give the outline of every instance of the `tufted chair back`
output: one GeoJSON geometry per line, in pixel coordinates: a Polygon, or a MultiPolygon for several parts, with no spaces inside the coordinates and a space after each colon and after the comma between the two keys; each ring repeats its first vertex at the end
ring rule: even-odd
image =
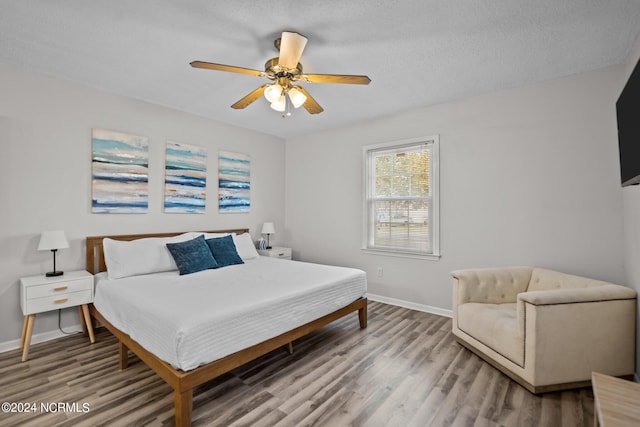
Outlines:
{"type": "Polygon", "coordinates": [[[454,273],[454,277],[458,277],[469,285],[460,290],[460,294],[456,296],[458,304],[464,304],[470,302],[487,303],[492,304],[511,303],[515,303],[517,298],[517,294],[527,291],[533,270],[531,267],[509,267],[511,268],[497,269],[459,270],[454,273]]]}
{"type": "Polygon", "coordinates": [[[559,289],[570,289],[595,287],[609,284],[609,283],[554,271],[540,268],[533,268],[529,285],[526,291],[539,291],[559,289]]]}

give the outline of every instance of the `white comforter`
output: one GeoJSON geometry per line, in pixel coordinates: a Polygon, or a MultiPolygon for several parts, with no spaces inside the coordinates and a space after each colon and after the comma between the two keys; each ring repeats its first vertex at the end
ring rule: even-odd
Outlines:
{"type": "Polygon", "coordinates": [[[190,370],[288,331],[345,306],[366,294],[366,276],[363,270],[260,257],[237,265],[180,276],[177,271],[143,275],[108,281],[105,273],[96,274],[95,308],[112,324],[159,358],[182,370],[190,370]]]}

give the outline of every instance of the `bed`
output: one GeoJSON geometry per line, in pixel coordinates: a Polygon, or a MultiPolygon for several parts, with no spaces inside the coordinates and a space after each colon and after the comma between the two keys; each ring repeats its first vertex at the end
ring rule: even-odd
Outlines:
{"type": "MultiPolygon", "coordinates": [[[[182,276],[176,271],[169,271],[123,277],[108,277],[103,245],[107,243],[155,238],[176,238],[184,233],[95,236],[86,238],[87,270],[96,276],[95,302],[90,308],[91,315],[119,339],[119,367],[127,368],[129,350],[135,354],[174,389],[175,420],[176,426],[187,426],[191,424],[193,388],[275,349],[286,346],[292,351],[291,342],[335,320],[357,311],[360,328],[367,328],[366,276],[360,270],[259,257],[246,259],[244,263],[182,276]]],[[[249,229],[234,229],[206,232],[207,236],[242,235],[249,229]]]]}

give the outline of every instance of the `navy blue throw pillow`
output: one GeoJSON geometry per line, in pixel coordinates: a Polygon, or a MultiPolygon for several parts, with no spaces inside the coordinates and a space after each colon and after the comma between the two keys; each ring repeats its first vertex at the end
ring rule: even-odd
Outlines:
{"type": "Polygon", "coordinates": [[[244,262],[237,252],[235,244],[231,235],[219,238],[206,239],[206,243],[214,257],[220,267],[237,264],[243,264],[244,262]]]}
{"type": "Polygon", "coordinates": [[[203,234],[198,237],[188,241],[176,243],[167,243],[166,245],[174,259],[181,275],[189,274],[208,269],[218,268],[219,266],[206,243],[203,234]]]}

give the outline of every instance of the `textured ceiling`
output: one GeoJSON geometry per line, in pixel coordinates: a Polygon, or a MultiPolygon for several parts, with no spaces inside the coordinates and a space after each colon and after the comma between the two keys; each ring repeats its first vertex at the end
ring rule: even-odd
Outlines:
{"type": "Polygon", "coordinates": [[[117,0],[16,1],[0,0],[0,61],[26,69],[258,131],[287,138],[441,102],[565,76],[623,62],[640,30],[640,0],[386,0],[319,1],[117,0]],[[270,108],[263,98],[243,110],[231,110],[230,105],[268,80],[263,78],[190,68],[189,63],[195,59],[263,70],[266,60],[277,55],[273,42],[283,30],[297,31],[310,39],[301,60],[306,73],[366,74],[373,80],[370,85],[303,84],[326,111],[313,117],[301,108],[286,120],[270,108]]]}

